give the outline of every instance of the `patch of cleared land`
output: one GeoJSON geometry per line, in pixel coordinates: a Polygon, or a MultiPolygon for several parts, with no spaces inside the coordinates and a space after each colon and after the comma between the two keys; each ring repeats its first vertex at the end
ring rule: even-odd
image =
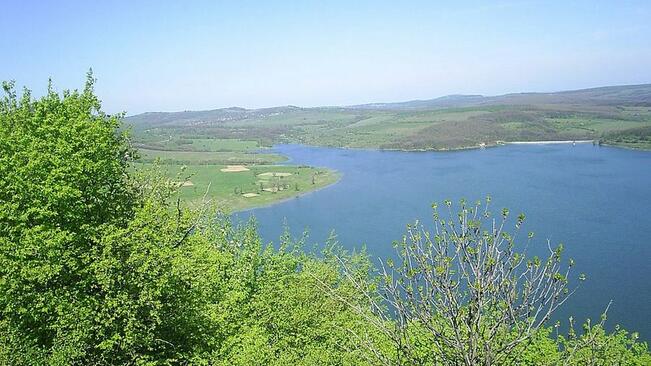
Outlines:
{"type": "Polygon", "coordinates": [[[249,171],[250,169],[242,165],[230,165],[225,168],[220,169],[221,172],[226,172],[228,173],[249,171]]]}
{"type": "Polygon", "coordinates": [[[249,141],[200,138],[198,143],[187,137],[182,145],[186,150],[175,150],[179,145],[177,141],[178,137],[173,136],[166,139],[151,139],[156,145],[157,150],[141,149],[140,154],[145,157],[135,166],[140,169],[152,169],[156,161],[172,184],[178,187],[180,197],[191,204],[199,204],[204,196],[213,201],[227,211],[239,210],[268,204],[300,195],[336,182],[339,178],[338,173],[328,169],[302,166],[284,165],[274,165],[286,159],[282,156],[261,151],[256,141],[249,141]],[[206,148],[210,151],[200,151],[206,148]]]}
{"type": "Polygon", "coordinates": [[[291,174],[293,173],[283,172],[266,172],[258,175],[258,177],[285,177],[293,175],[291,174]]]}
{"type": "Polygon", "coordinates": [[[190,187],[195,185],[191,182],[192,181],[187,180],[183,181],[169,181],[169,184],[176,187],[190,187]]]}

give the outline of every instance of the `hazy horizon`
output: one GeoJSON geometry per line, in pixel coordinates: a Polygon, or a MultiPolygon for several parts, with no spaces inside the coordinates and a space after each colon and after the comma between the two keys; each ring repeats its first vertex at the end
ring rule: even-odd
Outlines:
{"type": "Polygon", "coordinates": [[[389,2],[304,2],[296,5],[283,2],[137,2],[88,3],[70,0],[54,4],[8,0],[0,14],[0,48],[11,51],[0,62],[0,80],[11,80],[42,95],[51,76],[57,90],[81,87],[88,68],[92,67],[98,80],[97,92],[109,113],[125,111],[130,115],[151,111],[203,110],[228,107],[260,108],[287,105],[306,107],[351,105],[430,99],[452,94],[497,95],[524,92],[548,92],[616,85],[651,83],[651,24],[651,3],[644,1],[624,1],[613,4],[605,1],[551,2],[532,1],[466,2],[411,2],[402,5],[389,2]]]}
{"type": "Polygon", "coordinates": [[[235,108],[240,108],[248,110],[252,110],[279,107],[315,108],[341,108],[368,105],[377,105],[420,101],[435,100],[440,98],[462,96],[498,97],[499,96],[515,94],[541,94],[563,92],[604,88],[613,87],[631,87],[643,85],[651,85],[651,83],[642,83],[640,84],[632,84],[606,85],[577,89],[556,90],[546,91],[513,91],[500,94],[484,95],[486,94],[464,94],[454,93],[436,96],[429,98],[373,102],[354,104],[322,105],[316,105],[306,106],[294,104],[276,105],[253,107],[249,107],[237,105],[208,107],[204,109],[163,110],[159,110],[145,111],[137,113],[127,113],[127,117],[145,113],[166,113],[189,112],[215,110],[235,108]]]}

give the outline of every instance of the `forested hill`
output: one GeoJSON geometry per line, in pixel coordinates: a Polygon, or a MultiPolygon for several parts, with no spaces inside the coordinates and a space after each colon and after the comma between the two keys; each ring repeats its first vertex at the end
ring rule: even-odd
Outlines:
{"type": "Polygon", "coordinates": [[[198,123],[207,122],[224,122],[235,121],[250,118],[272,116],[294,111],[303,109],[302,108],[291,106],[286,106],[282,107],[277,107],[257,109],[248,109],[237,107],[222,108],[218,109],[201,111],[160,112],[149,112],[127,117],[126,121],[137,126],[149,126],[154,127],[168,125],[186,125],[190,126],[198,123]]]}
{"type": "Polygon", "coordinates": [[[501,141],[515,141],[593,139],[613,144],[639,148],[651,148],[651,83],[642,85],[614,86],[549,93],[522,93],[497,96],[465,95],[452,95],[434,99],[392,103],[380,103],[338,107],[322,107],[304,108],[291,106],[257,109],[247,109],[235,107],[203,111],[151,112],[128,117],[126,121],[135,127],[136,135],[147,140],[180,135],[219,138],[253,139],[263,144],[293,142],[327,146],[396,149],[454,149],[494,145],[501,141]]]}
{"type": "Polygon", "coordinates": [[[435,108],[456,108],[480,106],[511,105],[569,104],[602,105],[651,106],[651,84],[641,84],[639,85],[609,86],[594,88],[547,93],[538,93],[534,92],[524,93],[513,93],[496,96],[470,95],[450,95],[428,100],[415,100],[405,102],[363,104],[350,107],[353,108],[401,110],[423,110],[435,108]]]}

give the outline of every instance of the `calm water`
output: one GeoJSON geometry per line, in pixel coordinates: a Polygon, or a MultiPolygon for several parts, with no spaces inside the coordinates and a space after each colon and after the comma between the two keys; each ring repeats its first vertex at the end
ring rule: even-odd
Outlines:
{"type": "Polygon", "coordinates": [[[464,197],[471,201],[492,195],[494,212],[500,207],[509,207],[512,213],[526,212],[527,221],[524,231],[534,231],[536,235],[535,248],[529,253],[542,252],[547,238],[553,243],[564,242],[567,256],[574,258],[577,264],[575,275],[584,272],[589,278],[559,313],[559,319],[564,320],[571,314],[582,321],[587,317],[596,319],[612,298],[608,324],[622,324],[626,329],[639,331],[643,339],[651,340],[651,153],[581,144],[575,145],[511,145],[492,149],[454,152],[397,152],[319,148],[291,145],[277,146],[275,150],[290,157],[292,163],[334,168],[343,173],[342,181],[322,190],[275,205],[238,213],[236,217],[241,220],[255,215],[264,241],[277,241],[285,219],[294,235],[299,236],[307,228],[310,233],[310,242],[322,243],[334,229],[340,243],[349,249],[365,244],[373,257],[386,257],[394,254],[390,242],[400,239],[405,230],[405,225],[417,219],[429,224],[431,202],[449,198],[454,201],[464,197]]]}

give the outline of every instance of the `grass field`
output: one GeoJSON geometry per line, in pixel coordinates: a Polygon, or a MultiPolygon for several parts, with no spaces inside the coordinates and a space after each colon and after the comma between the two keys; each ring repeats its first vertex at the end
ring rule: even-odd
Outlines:
{"type": "Polygon", "coordinates": [[[214,152],[210,151],[179,151],[157,150],[152,150],[140,148],[141,162],[153,162],[157,160],[164,164],[181,165],[212,165],[257,164],[272,164],[285,161],[285,157],[277,154],[258,152],[234,151],[229,152],[225,151],[214,152]]]}
{"type": "Polygon", "coordinates": [[[150,150],[179,151],[223,152],[253,152],[259,149],[258,143],[254,141],[245,141],[237,139],[201,138],[201,136],[177,135],[167,135],[163,129],[160,133],[138,134],[137,144],[141,149],[150,150]]]}
{"type": "Polygon", "coordinates": [[[173,135],[166,138],[162,135],[143,135],[136,141],[139,148],[140,159],[136,165],[136,169],[152,169],[156,164],[171,183],[179,185],[179,195],[185,201],[193,205],[199,205],[204,198],[215,202],[227,212],[270,204],[318,189],[333,183],[339,179],[339,174],[329,169],[290,165],[276,165],[287,157],[267,152],[254,141],[231,139],[214,139],[202,137],[173,135]]]}
{"type": "MultiPolygon", "coordinates": [[[[339,179],[339,174],[333,170],[303,166],[281,165],[258,165],[246,166],[249,170],[238,172],[223,172],[224,165],[187,165],[170,164],[161,166],[164,174],[173,182],[180,186],[179,191],[181,199],[193,205],[199,205],[204,197],[217,203],[219,207],[228,212],[266,205],[303,194],[326,186],[335,182],[339,179]]],[[[151,169],[154,165],[147,163],[138,163],[137,169],[151,169]]]]}

